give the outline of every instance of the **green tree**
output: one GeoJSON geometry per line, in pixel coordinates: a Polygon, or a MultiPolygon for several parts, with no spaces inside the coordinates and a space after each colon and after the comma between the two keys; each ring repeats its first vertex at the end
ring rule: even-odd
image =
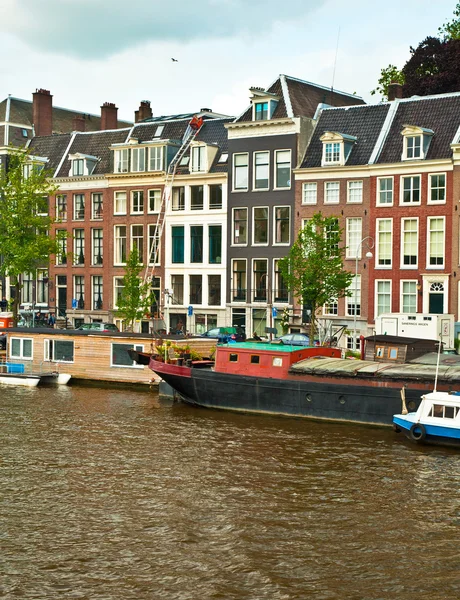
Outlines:
{"type": "Polygon", "coordinates": [[[27,152],[12,149],[7,157],[6,168],[0,170],[0,274],[11,279],[16,291],[13,306],[13,314],[16,323],[18,316],[18,310],[23,273],[32,273],[35,278],[37,268],[47,266],[51,255],[57,252],[57,239],[50,235],[50,226],[54,221],[48,214],[48,197],[57,190],[43,166],[34,162],[27,152]]]}
{"type": "Polygon", "coordinates": [[[352,273],[344,271],[343,260],[345,248],[340,245],[343,231],[338,225],[338,219],[334,217],[326,217],[317,212],[309,221],[306,227],[300,231],[288,255],[279,261],[279,267],[283,278],[288,288],[300,303],[311,310],[310,333],[310,339],[313,340],[316,332],[316,313],[320,307],[337,299],[350,294],[349,289],[353,277],[352,273]]]}
{"type": "Polygon", "coordinates": [[[455,18],[448,22],[438,29],[438,33],[441,35],[444,40],[460,40],[460,3],[457,3],[453,13],[456,18],[455,18]]]}
{"type": "Polygon", "coordinates": [[[143,267],[139,262],[139,254],[135,246],[128,257],[125,269],[125,274],[122,280],[123,289],[117,302],[118,313],[121,317],[126,328],[132,331],[136,320],[140,320],[146,313],[150,312],[155,297],[151,287],[150,281],[143,282],[140,276],[143,267]]]}
{"type": "Polygon", "coordinates": [[[394,65],[391,64],[387,67],[382,69],[381,72],[377,87],[371,91],[371,95],[380,94],[383,101],[388,100],[388,88],[391,83],[396,83],[405,84],[405,78],[403,72],[394,65]]]}

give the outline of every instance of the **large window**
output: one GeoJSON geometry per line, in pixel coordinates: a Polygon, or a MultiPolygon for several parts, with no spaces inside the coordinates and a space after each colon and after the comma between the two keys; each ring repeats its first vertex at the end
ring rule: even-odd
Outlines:
{"type": "Polygon", "coordinates": [[[387,206],[393,204],[393,180],[392,176],[387,178],[378,178],[378,186],[377,205],[383,205],[387,206]]]}
{"type": "Polygon", "coordinates": [[[273,297],[275,302],[288,302],[289,296],[287,287],[280,270],[279,269],[279,260],[275,259],[274,262],[274,293],[273,297]]]}
{"type": "Polygon", "coordinates": [[[85,281],[84,276],[80,275],[76,275],[74,278],[74,297],[77,301],[78,305],[78,309],[83,310],[85,307],[85,281]]]}
{"type": "Polygon", "coordinates": [[[203,263],[203,225],[194,225],[190,227],[190,263],[203,263]]]}
{"type": "Polygon", "coordinates": [[[232,275],[233,279],[232,284],[232,301],[242,302],[246,301],[247,295],[247,274],[246,259],[236,259],[232,261],[232,275]]]}
{"type": "Polygon", "coordinates": [[[291,182],[291,150],[275,150],[275,186],[277,189],[284,188],[290,188],[291,182]]]}
{"type": "Polygon", "coordinates": [[[148,224],[148,233],[149,261],[149,265],[160,264],[159,239],[160,234],[159,229],[156,224],[148,224]]]}
{"type": "Polygon", "coordinates": [[[248,190],[248,153],[243,153],[241,154],[233,154],[233,188],[235,191],[240,190],[248,190]]]}
{"type": "Polygon", "coordinates": [[[123,344],[119,343],[112,343],[111,362],[111,366],[114,367],[143,368],[143,365],[140,365],[133,360],[129,354],[128,350],[144,351],[144,345],[123,344]]]}
{"type": "Polygon", "coordinates": [[[210,225],[208,233],[209,233],[209,264],[221,264],[222,258],[222,225],[210,225]]]}
{"type": "Polygon", "coordinates": [[[74,265],[84,265],[85,261],[85,233],[84,229],[74,229],[74,265]]]}
{"type": "Polygon", "coordinates": [[[429,174],[429,203],[445,203],[446,199],[446,174],[429,174]]]}
{"type": "Polygon", "coordinates": [[[209,209],[222,209],[222,184],[215,184],[209,186],[209,209]]]}
{"type": "Polygon", "coordinates": [[[92,248],[91,257],[92,259],[91,264],[97,266],[101,266],[103,263],[103,229],[92,229],[92,248]]]}
{"type": "Polygon", "coordinates": [[[28,338],[20,338],[12,337],[10,344],[10,358],[19,358],[24,360],[28,360],[32,359],[33,355],[33,340],[28,338]]]}
{"type": "Polygon", "coordinates": [[[420,204],[421,192],[421,179],[419,175],[415,176],[402,177],[402,204],[420,204]]]}
{"type": "Polygon", "coordinates": [[[149,200],[148,207],[148,213],[159,213],[161,206],[161,189],[153,189],[148,191],[148,196],[149,200]]]}
{"type": "Polygon", "coordinates": [[[259,102],[255,103],[255,119],[256,121],[261,120],[267,120],[268,118],[268,101],[264,102],[259,102]]]}
{"type": "Polygon", "coordinates": [[[247,208],[233,208],[233,245],[243,245],[247,244],[247,232],[248,210],[247,208]]]}
{"type": "Polygon", "coordinates": [[[119,301],[124,289],[123,281],[123,277],[114,277],[114,308],[117,308],[118,306],[119,301]]]}
{"type": "Polygon", "coordinates": [[[103,216],[103,197],[102,193],[93,193],[91,196],[91,218],[94,220],[102,220],[103,216]]]}
{"type": "Polygon", "coordinates": [[[189,275],[190,293],[190,304],[202,304],[202,275],[189,275]]]}
{"type": "Polygon", "coordinates": [[[175,275],[171,275],[172,300],[173,305],[184,305],[184,276],[181,274],[177,274],[175,275]]]}
{"type": "Polygon", "coordinates": [[[126,264],[127,237],[127,230],[125,225],[117,225],[114,229],[114,265],[126,264]]]}
{"type": "Polygon", "coordinates": [[[254,189],[258,190],[265,189],[269,189],[269,154],[268,150],[263,152],[254,152],[254,189]]]}
{"type": "Polygon", "coordinates": [[[44,339],[44,361],[63,362],[74,362],[74,341],[49,339],[44,339]]]}
{"type": "Polygon", "coordinates": [[[376,316],[387,313],[391,312],[391,281],[387,280],[377,280],[376,283],[376,316]]]}
{"type": "Polygon", "coordinates": [[[38,269],[37,272],[37,280],[36,299],[37,303],[48,304],[48,271],[45,269],[38,269]]]}
{"type": "Polygon", "coordinates": [[[340,189],[340,182],[325,182],[325,191],[324,204],[338,204],[340,199],[339,197],[340,189]]]}
{"type": "Polygon", "coordinates": [[[221,303],[221,275],[208,275],[208,306],[219,306],[221,303]]]}
{"type": "Polygon", "coordinates": [[[288,245],[290,242],[290,207],[285,206],[283,207],[274,207],[274,225],[275,229],[274,234],[274,240],[275,244],[279,244],[288,245]]]}
{"type": "Polygon", "coordinates": [[[131,159],[131,171],[136,172],[145,172],[145,160],[146,148],[134,148],[130,151],[132,152],[131,159]]]}
{"type": "Polygon", "coordinates": [[[67,265],[67,230],[56,230],[56,237],[58,245],[58,251],[56,257],[56,265],[67,265]]]}
{"type": "Polygon", "coordinates": [[[172,244],[172,263],[184,263],[184,226],[172,226],[171,230],[172,244]]]}
{"type": "Polygon", "coordinates": [[[85,198],[84,194],[75,194],[74,197],[74,217],[73,215],[74,220],[84,220],[85,216],[85,198]]]}
{"type": "Polygon", "coordinates": [[[201,185],[197,186],[190,186],[191,196],[191,210],[202,210],[204,205],[204,187],[201,185]]]}
{"type": "Polygon", "coordinates": [[[191,148],[191,158],[192,156],[191,165],[191,172],[204,172],[206,169],[206,147],[202,145],[203,146],[195,146],[191,148]]]}
{"type": "Polygon", "coordinates": [[[132,251],[135,247],[137,250],[139,263],[144,263],[144,238],[143,225],[131,225],[131,249],[132,251]]]}
{"type": "Polygon", "coordinates": [[[253,245],[264,245],[268,244],[268,207],[253,207],[253,245]]]}
{"type": "Polygon", "coordinates": [[[414,218],[415,219],[402,219],[401,229],[402,235],[402,267],[416,267],[418,263],[418,219],[414,218]]]}
{"type": "Polygon", "coordinates": [[[149,171],[163,171],[163,146],[157,146],[149,148],[149,171]]]}
{"type": "Polygon", "coordinates": [[[185,189],[184,185],[179,187],[174,187],[172,191],[172,211],[180,211],[185,210],[185,189]]]}
{"type": "Polygon", "coordinates": [[[346,258],[356,258],[356,254],[362,238],[362,218],[358,217],[354,218],[346,218],[346,258]]]}
{"type": "Polygon", "coordinates": [[[346,297],[347,315],[350,316],[357,316],[361,315],[361,274],[355,274],[348,289],[351,295],[346,297]]]}
{"type": "Polygon", "coordinates": [[[302,186],[302,204],[313,205],[317,204],[317,182],[305,182],[302,186]]]}
{"type": "Polygon", "coordinates": [[[330,301],[323,306],[323,313],[324,315],[333,316],[338,315],[338,302],[337,298],[332,298],[330,301]]]}
{"type": "Polygon", "coordinates": [[[444,253],[445,255],[444,246],[444,217],[428,217],[428,265],[432,267],[444,267],[444,253]]]}
{"type": "Polygon", "coordinates": [[[254,259],[253,262],[253,275],[254,297],[254,301],[267,301],[267,259],[254,259]]]}
{"type": "Polygon", "coordinates": [[[361,180],[359,181],[348,181],[347,192],[348,192],[347,197],[347,203],[363,203],[363,181],[361,180]]]}
{"type": "Polygon", "coordinates": [[[22,302],[27,304],[35,302],[33,290],[34,274],[31,272],[24,272],[22,275],[22,281],[21,296],[22,302]]]}
{"type": "Polygon", "coordinates": [[[103,276],[92,276],[92,306],[93,310],[102,310],[103,304],[103,276]]]}
{"type": "Polygon", "coordinates": [[[127,210],[127,192],[123,191],[119,191],[114,193],[114,214],[118,215],[122,214],[126,214],[127,210]]]}
{"type": "Polygon", "coordinates": [[[67,219],[67,196],[65,195],[58,195],[56,198],[56,219],[59,221],[66,221],[67,219]]]}
{"type": "Polygon", "coordinates": [[[406,313],[413,313],[417,312],[417,281],[401,281],[401,302],[402,308],[401,312],[406,313]]]}
{"type": "Polygon", "coordinates": [[[114,173],[121,173],[128,172],[129,168],[129,149],[122,149],[120,150],[115,150],[114,155],[114,173]]]}
{"type": "Polygon", "coordinates": [[[391,267],[392,263],[392,219],[377,219],[376,223],[377,239],[377,265],[380,267],[391,267]]]}
{"type": "Polygon", "coordinates": [[[132,191],[131,194],[131,214],[142,214],[144,211],[144,191],[132,191]]]}

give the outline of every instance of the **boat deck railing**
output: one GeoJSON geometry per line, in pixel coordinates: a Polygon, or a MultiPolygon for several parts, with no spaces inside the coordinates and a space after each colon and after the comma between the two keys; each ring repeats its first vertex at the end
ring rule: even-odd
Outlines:
{"type": "Polygon", "coordinates": [[[30,374],[40,375],[47,374],[54,372],[59,372],[60,368],[60,364],[54,362],[42,361],[39,366],[34,368],[33,361],[30,361],[18,358],[6,358],[2,357],[0,360],[0,373],[7,373],[30,374]]]}

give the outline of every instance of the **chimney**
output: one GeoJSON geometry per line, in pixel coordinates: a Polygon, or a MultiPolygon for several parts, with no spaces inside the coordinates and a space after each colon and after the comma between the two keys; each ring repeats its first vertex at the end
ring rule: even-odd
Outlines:
{"type": "Polygon", "coordinates": [[[118,109],[114,103],[106,102],[101,106],[101,130],[116,129],[118,128],[118,119],[117,115],[118,109]]]}
{"type": "Polygon", "coordinates": [[[52,96],[49,90],[41,89],[37,89],[35,93],[33,93],[33,124],[36,136],[45,136],[52,135],[52,96]]]}
{"type": "Polygon", "coordinates": [[[136,124],[139,120],[139,110],[136,110],[134,114],[135,116],[134,121],[136,124]]]}
{"type": "Polygon", "coordinates": [[[395,82],[393,82],[389,84],[388,89],[388,101],[394,101],[397,97],[398,99],[403,97],[403,88],[402,84],[395,82]]]}
{"type": "Polygon", "coordinates": [[[77,131],[84,132],[86,126],[84,117],[80,115],[75,115],[73,119],[72,124],[73,131],[77,131]]]}
{"type": "Polygon", "coordinates": [[[152,117],[152,110],[150,107],[150,100],[141,100],[141,103],[137,112],[137,121],[142,121],[145,119],[151,119],[152,117]]]}

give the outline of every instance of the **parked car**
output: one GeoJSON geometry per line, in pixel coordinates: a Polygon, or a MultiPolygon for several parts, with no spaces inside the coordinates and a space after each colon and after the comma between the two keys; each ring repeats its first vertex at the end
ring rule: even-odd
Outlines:
{"type": "Polygon", "coordinates": [[[118,327],[112,323],[100,323],[94,322],[92,323],[84,323],[77,328],[77,330],[93,331],[106,332],[115,331],[119,331],[118,327]]]}
{"type": "Polygon", "coordinates": [[[245,341],[246,337],[244,330],[240,327],[217,327],[207,331],[200,336],[219,340],[217,341],[226,342],[230,340],[237,342],[238,341],[245,341]]]}
{"type": "Polygon", "coordinates": [[[286,334],[278,338],[274,341],[279,341],[286,345],[306,346],[310,346],[310,339],[308,335],[301,333],[292,333],[290,334],[286,334]]]}

